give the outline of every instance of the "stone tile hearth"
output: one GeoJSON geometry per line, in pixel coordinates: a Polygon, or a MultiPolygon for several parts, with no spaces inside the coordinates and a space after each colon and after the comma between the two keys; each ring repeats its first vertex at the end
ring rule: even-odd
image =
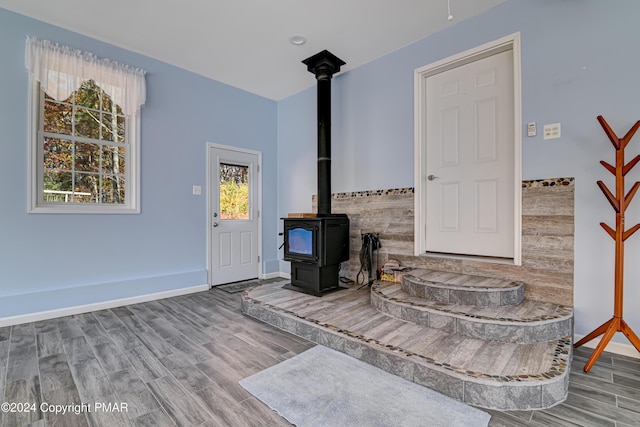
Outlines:
{"type": "Polygon", "coordinates": [[[573,323],[574,183],[573,177],[522,181],[522,265],[464,257],[443,257],[430,254],[414,255],[414,188],[405,188],[332,194],[332,211],[347,214],[350,220],[350,260],[341,264],[340,275],[355,281],[360,267],[359,254],[362,233],[378,233],[381,245],[374,255],[375,269],[392,259],[413,270],[403,276],[403,285],[376,281],[370,289],[349,289],[319,298],[284,290],[276,285],[268,285],[248,291],[242,297],[243,313],[312,341],[344,352],[407,379],[473,405],[502,410],[520,410],[548,408],[565,400],[567,395],[573,323]]]}
{"type": "MultiPolygon", "coordinates": [[[[502,410],[519,410],[548,408],[564,400],[567,395],[571,350],[571,311],[564,312],[559,308],[556,318],[566,322],[548,328],[550,336],[540,333],[528,334],[514,330],[513,335],[523,339],[495,340],[487,336],[468,336],[465,326],[455,307],[450,311],[442,310],[426,324],[415,323],[411,313],[403,319],[407,306],[416,307],[415,301],[385,312],[375,308],[372,300],[381,289],[400,288],[400,285],[376,282],[371,292],[368,288],[359,290],[354,287],[320,297],[299,293],[282,288],[282,283],[267,284],[247,291],[242,295],[242,310],[245,314],[306,339],[345,353],[418,384],[423,385],[464,402],[481,407],[502,410]],[[453,324],[453,329],[439,326],[453,324]]],[[[486,314],[468,317],[485,326],[504,323],[504,318],[492,319],[486,314]]],[[[521,311],[520,326],[524,326],[527,311],[533,315],[535,308],[531,306],[521,311]]],[[[486,307],[475,307],[480,310],[504,310],[506,307],[486,307]]],[[[544,324],[545,320],[540,315],[533,319],[533,324],[544,324]]],[[[398,302],[382,298],[384,304],[398,302]]]]}

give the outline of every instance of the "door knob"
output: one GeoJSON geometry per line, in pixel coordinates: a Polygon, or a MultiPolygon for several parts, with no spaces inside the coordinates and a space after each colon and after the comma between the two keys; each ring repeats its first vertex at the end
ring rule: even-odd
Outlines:
{"type": "Polygon", "coordinates": [[[429,181],[433,181],[434,179],[438,178],[438,177],[432,174],[431,174],[427,176],[427,178],[429,181]]]}

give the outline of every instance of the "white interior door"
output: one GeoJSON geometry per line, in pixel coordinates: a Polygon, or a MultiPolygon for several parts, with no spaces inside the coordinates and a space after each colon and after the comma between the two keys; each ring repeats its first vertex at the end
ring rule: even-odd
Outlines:
{"type": "Polygon", "coordinates": [[[259,277],[259,220],[259,154],[215,146],[211,146],[209,150],[210,208],[210,250],[211,286],[259,277]]]}
{"type": "Polygon", "coordinates": [[[508,50],[428,77],[426,83],[426,235],[427,252],[432,252],[514,258],[514,115],[513,50],[508,50]]]}

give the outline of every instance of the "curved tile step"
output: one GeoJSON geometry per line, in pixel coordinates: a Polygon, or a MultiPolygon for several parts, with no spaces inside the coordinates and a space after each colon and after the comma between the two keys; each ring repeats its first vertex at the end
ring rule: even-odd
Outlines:
{"type": "Polygon", "coordinates": [[[279,289],[282,284],[265,284],[246,291],[242,295],[242,312],[266,323],[309,340],[345,353],[384,370],[469,404],[485,408],[503,410],[528,410],[548,408],[564,401],[568,394],[569,366],[572,348],[570,336],[551,342],[534,344],[519,344],[488,342],[448,334],[442,331],[411,324],[377,312],[369,304],[368,292],[350,289],[319,298],[308,295],[297,294],[290,298],[292,291],[279,289]]]}
{"type": "Polygon", "coordinates": [[[515,343],[532,343],[556,340],[572,334],[573,309],[570,307],[535,301],[525,300],[516,306],[481,307],[464,305],[439,303],[410,295],[399,284],[379,281],[373,284],[371,290],[371,305],[379,311],[403,320],[467,337],[492,341],[515,343]]]}
{"type": "Polygon", "coordinates": [[[500,279],[462,274],[423,269],[416,269],[404,274],[402,286],[405,291],[414,296],[444,303],[492,307],[518,304],[524,299],[524,283],[500,279]]]}

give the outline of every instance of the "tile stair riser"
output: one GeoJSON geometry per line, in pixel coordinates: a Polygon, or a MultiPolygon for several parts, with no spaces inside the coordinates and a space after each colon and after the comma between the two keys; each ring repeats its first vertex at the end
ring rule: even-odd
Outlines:
{"type": "Polygon", "coordinates": [[[539,383],[533,386],[522,383],[505,383],[498,385],[484,381],[469,381],[433,367],[417,364],[414,368],[414,382],[451,397],[469,404],[489,409],[506,410],[533,410],[549,408],[566,400],[568,389],[568,376],[567,372],[553,380],[539,383]]]}
{"type": "Polygon", "coordinates": [[[526,322],[509,322],[496,320],[494,321],[447,313],[424,307],[417,307],[388,300],[383,296],[374,291],[371,295],[371,305],[381,312],[406,321],[436,329],[469,337],[492,341],[512,343],[531,343],[553,341],[572,334],[572,317],[568,316],[546,321],[526,322]]]}
{"type": "MultiPolygon", "coordinates": [[[[244,293],[242,299],[242,311],[252,317],[301,337],[344,353],[408,380],[435,390],[460,401],[488,409],[509,410],[525,410],[542,409],[557,405],[566,399],[568,391],[568,369],[554,377],[545,380],[527,381],[510,381],[499,378],[495,380],[479,377],[473,377],[446,368],[417,355],[398,349],[390,349],[372,340],[367,341],[362,337],[349,336],[345,331],[326,330],[326,326],[313,323],[284,312],[274,311],[249,297],[244,293]]],[[[571,345],[568,350],[567,361],[570,357],[571,345]]]]}
{"type": "Polygon", "coordinates": [[[437,302],[465,305],[470,305],[488,307],[494,307],[512,305],[518,305],[524,298],[524,287],[522,284],[509,288],[463,288],[445,284],[426,281],[410,276],[404,278],[400,288],[406,292],[413,296],[437,302]]]}

